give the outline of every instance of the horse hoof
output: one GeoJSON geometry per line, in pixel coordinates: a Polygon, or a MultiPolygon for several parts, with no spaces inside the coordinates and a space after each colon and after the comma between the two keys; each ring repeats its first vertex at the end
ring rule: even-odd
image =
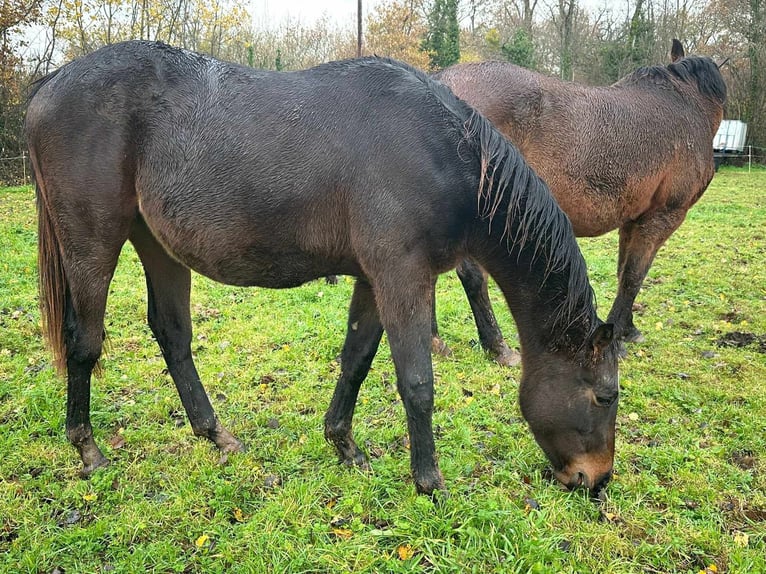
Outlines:
{"type": "Polygon", "coordinates": [[[341,458],[341,464],[344,466],[357,468],[363,471],[370,471],[371,467],[368,458],[362,451],[357,448],[353,455],[347,456],[341,458]]]}
{"type": "Polygon", "coordinates": [[[99,459],[88,464],[84,464],[79,473],[80,479],[89,479],[90,477],[97,469],[111,465],[111,460],[103,456],[102,455],[99,459]]]}
{"type": "Polygon", "coordinates": [[[243,453],[247,450],[244,444],[233,436],[232,435],[231,440],[227,441],[225,445],[221,446],[217,445],[221,452],[226,454],[231,453],[243,453]]]}
{"type": "Polygon", "coordinates": [[[632,327],[623,335],[622,340],[628,343],[643,343],[647,340],[642,333],[636,327],[632,327]]]}
{"type": "Polygon", "coordinates": [[[506,367],[513,367],[518,366],[521,362],[521,354],[515,350],[511,349],[503,342],[500,350],[492,352],[494,361],[500,365],[506,367]]]}
{"type": "Polygon", "coordinates": [[[438,470],[435,474],[427,479],[416,480],[415,483],[416,491],[418,495],[429,495],[433,500],[435,496],[440,496],[435,493],[439,491],[443,494],[441,496],[446,495],[444,479],[440,472],[438,470]]]}
{"type": "Polygon", "coordinates": [[[452,353],[451,349],[444,342],[440,337],[434,336],[432,339],[432,350],[433,354],[437,354],[446,357],[450,356],[452,353]]]}

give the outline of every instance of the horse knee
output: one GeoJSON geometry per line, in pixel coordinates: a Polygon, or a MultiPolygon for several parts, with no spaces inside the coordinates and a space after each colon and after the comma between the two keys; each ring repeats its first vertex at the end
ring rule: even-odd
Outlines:
{"type": "Polygon", "coordinates": [[[403,401],[409,417],[430,417],[433,411],[434,401],[432,385],[424,384],[406,385],[408,384],[399,384],[399,393],[403,401]]]}

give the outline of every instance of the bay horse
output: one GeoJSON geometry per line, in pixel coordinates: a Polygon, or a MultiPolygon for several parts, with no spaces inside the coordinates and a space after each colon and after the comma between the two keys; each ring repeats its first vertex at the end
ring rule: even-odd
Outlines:
{"type": "MultiPolygon", "coordinates": [[[[686,56],[681,42],[673,39],[670,65],[640,68],[609,87],[589,87],[551,77],[509,63],[493,62],[458,64],[434,75],[457,95],[486,116],[520,150],[529,165],[542,177],[571,221],[576,236],[597,236],[619,228],[618,281],[617,294],[607,320],[614,324],[616,338],[626,342],[644,342],[644,338],[633,322],[633,304],[658,250],[685,219],[686,213],[701,197],[715,173],[712,141],[722,118],[727,89],[717,65],[708,57],[686,56]]],[[[503,340],[488,299],[486,276],[469,259],[456,268],[473,310],[482,345],[503,364],[513,364],[517,359],[503,340]]],[[[442,346],[435,318],[432,326],[435,348],[442,346]]]]}
{"type": "Polygon", "coordinates": [[[209,438],[224,452],[242,450],[241,443],[218,421],[196,370],[191,354],[190,269],[229,285],[287,288],[334,273],[356,276],[339,377],[325,420],[325,436],[344,464],[366,466],[368,461],[353,439],[351,428],[357,395],[386,329],[411,442],[411,471],[419,494],[444,488],[432,433],[433,375],[429,345],[432,278],[468,256],[479,262],[505,291],[522,340],[523,372],[519,395],[522,412],[562,484],[598,491],[611,477],[618,392],[617,349],[612,326],[599,321],[585,265],[568,219],[519,153],[488,121],[436,81],[401,62],[371,58],[330,63],[300,72],[267,72],[227,63],[159,43],[132,41],[106,47],[63,66],[34,85],[27,109],[25,131],[36,177],[41,312],[56,366],[68,376],[66,435],[79,452],[84,477],[108,462],[95,442],[89,416],[91,375],[101,356],[107,294],[123,243],[131,241],[143,265],[148,293],[148,320],[196,435],[209,438]]]}

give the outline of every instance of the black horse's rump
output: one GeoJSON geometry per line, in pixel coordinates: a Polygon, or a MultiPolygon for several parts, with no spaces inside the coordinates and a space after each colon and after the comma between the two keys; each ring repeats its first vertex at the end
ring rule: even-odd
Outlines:
{"type": "Polygon", "coordinates": [[[470,255],[493,275],[507,296],[519,329],[525,360],[521,408],[564,484],[595,487],[612,471],[615,405],[593,412],[591,394],[616,393],[616,366],[609,328],[596,318],[592,292],[569,221],[514,147],[481,116],[442,85],[401,62],[372,58],[336,62],[299,72],[266,72],[223,62],[158,43],[128,42],[104,48],[69,64],[33,87],[25,127],[37,183],[41,306],[53,352],[68,378],[67,436],[80,452],[86,475],[106,461],[93,440],[88,411],[90,374],[100,355],[107,292],[122,244],[132,242],[146,272],[149,320],[196,434],[211,438],[222,450],[238,450],[242,445],[218,422],[190,357],[189,268],[228,284],[284,288],[333,273],[358,276],[351,305],[341,373],[325,424],[325,434],[346,463],[365,463],[351,435],[352,409],[385,327],[397,370],[398,388],[408,414],[413,476],[421,493],[443,487],[432,434],[433,374],[430,359],[430,290],[433,277],[470,255]],[[582,436],[582,417],[589,418],[593,436],[582,436]]]}

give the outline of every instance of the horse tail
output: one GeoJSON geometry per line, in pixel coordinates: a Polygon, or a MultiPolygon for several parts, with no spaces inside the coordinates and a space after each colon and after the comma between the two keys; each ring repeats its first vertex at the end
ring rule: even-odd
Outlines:
{"type": "Polygon", "coordinates": [[[27,100],[28,105],[40,89],[52,79],[60,72],[62,68],[59,68],[30,83],[28,87],[27,100]]]}
{"type": "Polygon", "coordinates": [[[35,168],[37,161],[34,150],[29,149],[35,175],[38,224],[38,263],[39,303],[44,335],[53,354],[55,370],[63,374],[66,366],[66,346],[64,336],[64,320],[67,301],[68,283],[64,269],[61,247],[57,234],[56,226],[46,201],[45,187],[39,169],[35,168]]]}
{"type": "Polygon", "coordinates": [[[42,87],[59,73],[60,68],[31,83],[28,87],[26,102],[25,132],[30,155],[31,171],[35,184],[38,236],[38,280],[39,304],[43,333],[54,359],[54,367],[60,373],[65,372],[66,352],[64,334],[64,319],[68,286],[64,269],[60,243],[58,239],[55,223],[47,203],[45,186],[36,149],[31,140],[30,129],[36,115],[35,111],[30,109],[33,100],[42,87]]]}
{"type": "Polygon", "coordinates": [[[62,70],[60,68],[29,84],[28,90],[25,128],[30,157],[31,169],[35,184],[38,236],[38,273],[39,305],[44,336],[53,355],[53,365],[58,372],[62,374],[66,371],[66,357],[67,353],[64,328],[69,287],[65,271],[61,244],[56,223],[50,208],[48,194],[38,155],[33,142],[32,128],[38,113],[31,104],[38,92],[62,70]]]}

